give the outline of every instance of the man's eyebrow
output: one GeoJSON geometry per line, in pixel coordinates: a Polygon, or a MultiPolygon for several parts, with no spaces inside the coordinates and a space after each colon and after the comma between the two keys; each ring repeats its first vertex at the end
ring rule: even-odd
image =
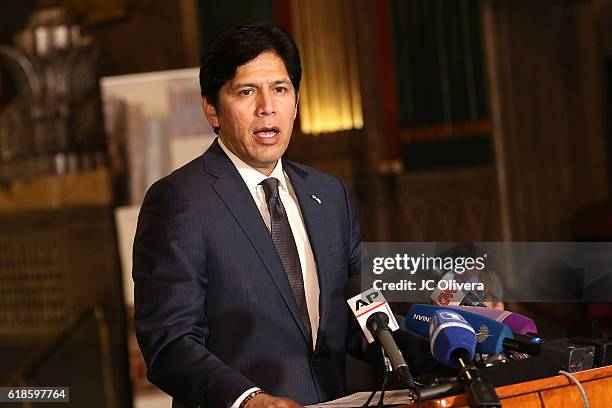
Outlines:
{"type": "MultiPolygon", "coordinates": [[[[240,82],[242,83],[237,83],[234,88],[251,87],[259,87],[259,84],[254,83],[250,82],[240,82]]],[[[270,84],[275,85],[284,84],[288,84],[291,82],[287,79],[279,79],[274,81],[270,84]]]]}

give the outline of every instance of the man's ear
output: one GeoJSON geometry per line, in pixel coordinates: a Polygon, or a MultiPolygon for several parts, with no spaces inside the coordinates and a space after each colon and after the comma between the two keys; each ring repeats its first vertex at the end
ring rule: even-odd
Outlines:
{"type": "Polygon", "coordinates": [[[298,110],[299,98],[299,93],[296,94],[296,98],[295,109],[294,116],[293,120],[295,120],[297,115],[298,110]]]}
{"type": "Polygon", "coordinates": [[[209,102],[208,98],[204,97],[202,99],[202,107],[204,114],[206,118],[213,128],[219,128],[219,122],[217,112],[213,104],[209,102]]]}

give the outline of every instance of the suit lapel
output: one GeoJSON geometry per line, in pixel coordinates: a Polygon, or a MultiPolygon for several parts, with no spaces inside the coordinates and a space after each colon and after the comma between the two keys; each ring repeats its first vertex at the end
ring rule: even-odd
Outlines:
{"type": "Polygon", "coordinates": [[[307,173],[299,169],[290,162],[283,160],[283,168],[287,174],[297,197],[317,266],[317,270],[319,281],[320,294],[319,303],[319,324],[317,340],[317,348],[325,326],[331,298],[331,278],[328,268],[329,255],[326,223],[326,209],[325,202],[320,201],[320,195],[315,186],[311,185],[308,180],[307,173]]]}
{"type": "Polygon", "coordinates": [[[306,340],[305,331],[298,307],[283,267],[270,234],[246,185],[235,167],[220,147],[216,140],[203,157],[206,171],[219,178],[211,186],[223,201],[238,223],[256,251],[283,298],[294,319],[300,328],[306,340]]]}

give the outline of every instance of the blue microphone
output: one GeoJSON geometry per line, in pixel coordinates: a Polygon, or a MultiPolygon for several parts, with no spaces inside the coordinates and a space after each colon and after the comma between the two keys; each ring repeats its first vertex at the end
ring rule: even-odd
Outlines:
{"type": "Polygon", "coordinates": [[[467,356],[470,361],[473,359],[476,345],[476,334],[473,328],[459,313],[448,310],[438,310],[432,315],[429,327],[429,336],[431,351],[434,358],[441,363],[447,366],[458,368],[459,364],[456,357],[458,350],[463,350],[467,353],[459,353],[463,356],[467,356]]]}
{"type": "Polygon", "coordinates": [[[497,321],[478,314],[463,310],[436,305],[414,304],[411,308],[406,317],[405,328],[422,337],[427,339],[431,319],[436,311],[452,311],[460,315],[475,329],[477,341],[476,346],[476,351],[480,353],[493,354],[498,354],[504,350],[504,340],[508,339],[512,340],[514,336],[512,332],[508,326],[497,321]]]}
{"type": "Polygon", "coordinates": [[[490,384],[483,381],[477,368],[472,362],[476,344],[476,335],[473,329],[462,315],[453,310],[436,310],[431,317],[429,327],[429,333],[432,354],[437,361],[450,366],[459,368],[458,377],[466,387],[468,392],[469,406],[479,408],[502,407],[495,390],[490,384]]]}

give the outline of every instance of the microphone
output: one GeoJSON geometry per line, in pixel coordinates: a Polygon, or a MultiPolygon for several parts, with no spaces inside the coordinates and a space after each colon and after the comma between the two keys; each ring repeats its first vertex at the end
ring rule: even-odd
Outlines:
{"type": "Polygon", "coordinates": [[[503,351],[503,340],[506,338],[514,338],[513,334],[507,326],[494,320],[470,312],[462,311],[436,305],[413,304],[406,317],[405,328],[415,333],[420,336],[427,338],[430,322],[436,311],[454,311],[459,314],[474,328],[478,331],[476,349],[479,353],[497,354],[503,351]]]}
{"type": "Polygon", "coordinates": [[[451,282],[454,281],[461,284],[469,283],[470,284],[477,284],[482,283],[478,278],[467,271],[460,274],[456,274],[452,272],[448,272],[443,275],[438,282],[435,289],[431,293],[430,297],[433,302],[439,305],[445,306],[452,305],[460,305],[486,307],[481,296],[477,293],[470,290],[460,290],[452,288],[441,288],[440,282],[445,281],[451,282]]]}
{"type": "Polygon", "coordinates": [[[449,308],[471,312],[495,320],[508,326],[513,333],[522,335],[533,334],[537,334],[537,327],[535,322],[530,318],[518,313],[486,307],[462,306],[448,306],[449,308]]]}
{"type": "Polygon", "coordinates": [[[490,384],[483,381],[477,368],[472,362],[476,344],[476,335],[473,329],[463,317],[455,311],[449,310],[437,310],[433,313],[429,327],[429,333],[432,354],[437,361],[450,366],[456,366],[460,368],[458,375],[462,382],[466,385],[468,391],[469,407],[476,408],[502,407],[495,390],[490,384]]]}
{"type": "Polygon", "coordinates": [[[345,297],[350,308],[357,320],[369,343],[377,340],[382,347],[390,361],[398,379],[408,386],[411,389],[416,389],[414,382],[406,362],[391,333],[400,328],[391,310],[389,305],[380,292],[372,288],[360,293],[360,277],[356,275],[350,278],[345,288],[345,297]]]}
{"type": "Polygon", "coordinates": [[[537,329],[536,323],[530,318],[518,313],[486,307],[462,306],[448,306],[448,308],[475,313],[499,322],[509,327],[513,334],[513,339],[504,339],[502,345],[505,351],[514,351],[534,356],[540,354],[543,340],[539,337],[535,336],[537,329]]]}
{"type": "Polygon", "coordinates": [[[468,360],[473,360],[476,344],[476,334],[472,326],[458,313],[448,310],[438,310],[432,315],[428,330],[428,337],[430,341],[431,352],[435,359],[444,365],[456,368],[460,366],[457,359],[458,353],[462,356],[467,355],[468,360]]]}
{"type": "MultiPolygon", "coordinates": [[[[495,320],[489,318],[457,307],[445,307],[436,305],[414,304],[411,308],[406,317],[405,328],[422,337],[427,338],[430,321],[436,311],[443,310],[453,311],[461,315],[477,332],[477,338],[476,351],[480,353],[493,354],[498,354],[505,350],[508,351],[516,351],[532,355],[539,355],[541,344],[541,339],[534,337],[521,336],[518,340],[508,326],[495,320]]],[[[483,309],[476,306],[475,309],[483,309]]]]}
{"type": "MultiPolygon", "coordinates": [[[[440,283],[444,281],[450,282],[454,281],[460,284],[474,284],[477,286],[485,286],[479,278],[471,273],[467,267],[461,272],[457,272],[445,269],[444,266],[440,269],[434,269],[439,279],[435,288],[430,295],[430,299],[436,304],[445,306],[452,305],[485,306],[483,302],[484,298],[484,292],[480,293],[467,288],[458,290],[445,284],[440,283]]],[[[464,242],[463,243],[453,244],[450,248],[443,244],[439,243],[436,247],[437,256],[441,258],[476,257],[483,254],[481,250],[472,243],[464,242]]],[[[485,287],[482,287],[483,292],[485,287]]]]}

